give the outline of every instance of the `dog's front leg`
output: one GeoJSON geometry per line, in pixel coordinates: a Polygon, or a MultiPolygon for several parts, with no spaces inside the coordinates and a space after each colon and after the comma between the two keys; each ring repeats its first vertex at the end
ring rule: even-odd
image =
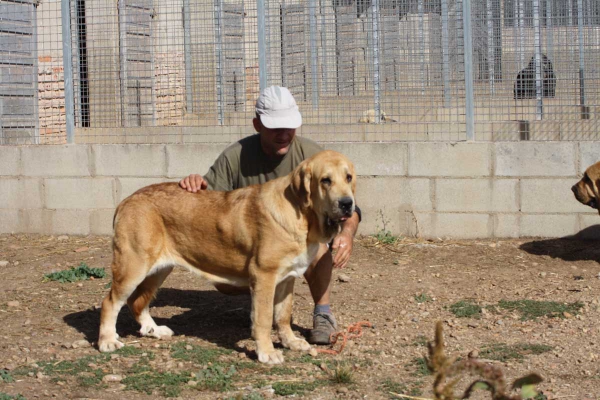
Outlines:
{"type": "Polygon", "coordinates": [[[271,332],[273,317],[273,308],[276,285],[276,277],[274,273],[256,273],[251,279],[252,305],[251,320],[252,318],[252,335],[256,342],[258,359],[261,362],[269,364],[282,364],[284,360],[282,352],[274,348],[271,338],[271,332]]]}
{"type": "Polygon", "coordinates": [[[278,284],[275,293],[274,316],[274,323],[277,329],[282,345],[286,348],[297,351],[309,351],[311,347],[306,340],[296,337],[291,328],[293,293],[295,278],[291,277],[278,284]]]}

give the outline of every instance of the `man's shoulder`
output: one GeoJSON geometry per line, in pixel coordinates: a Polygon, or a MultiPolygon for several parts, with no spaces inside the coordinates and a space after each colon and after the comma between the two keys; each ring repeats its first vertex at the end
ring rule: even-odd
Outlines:
{"type": "Polygon", "coordinates": [[[237,141],[233,143],[228,146],[222,151],[221,156],[228,159],[235,158],[239,158],[240,154],[244,148],[255,147],[260,144],[260,140],[258,134],[253,134],[237,141]]]}
{"type": "Polygon", "coordinates": [[[305,158],[311,157],[319,152],[325,150],[321,146],[312,140],[301,136],[296,136],[297,144],[300,148],[305,158]]]}

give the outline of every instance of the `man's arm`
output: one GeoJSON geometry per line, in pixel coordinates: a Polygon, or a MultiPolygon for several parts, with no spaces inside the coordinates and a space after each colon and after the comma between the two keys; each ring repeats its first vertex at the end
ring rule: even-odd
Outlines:
{"type": "Polygon", "coordinates": [[[360,220],[360,213],[355,211],[351,217],[343,223],[341,232],[335,237],[332,245],[332,249],[337,251],[334,257],[333,262],[334,268],[344,268],[349,261],[353,246],[353,240],[358,228],[360,220]]]}

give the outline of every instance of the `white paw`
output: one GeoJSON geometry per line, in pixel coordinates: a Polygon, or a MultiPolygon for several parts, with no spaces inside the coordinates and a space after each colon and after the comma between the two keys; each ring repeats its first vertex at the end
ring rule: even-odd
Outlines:
{"type": "Polygon", "coordinates": [[[282,351],[273,349],[273,350],[266,352],[257,352],[259,362],[269,364],[280,364],[284,362],[284,359],[282,351]]]}
{"type": "Polygon", "coordinates": [[[171,337],[175,333],[171,329],[166,326],[143,326],[140,330],[140,334],[143,336],[158,338],[158,339],[171,337]]]}
{"type": "Polygon", "coordinates": [[[123,343],[115,339],[116,340],[105,340],[99,341],[98,346],[100,352],[112,352],[121,348],[125,346],[124,345],[123,343]]]}
{"type": "Polygon", "coordinates": [[[294,337],[290,340],[282,340],[282,345],[287,348],[291,350],[298,351],[309,351],[311,348],[310,344],[306,341],[306,340],[294,337]]]}

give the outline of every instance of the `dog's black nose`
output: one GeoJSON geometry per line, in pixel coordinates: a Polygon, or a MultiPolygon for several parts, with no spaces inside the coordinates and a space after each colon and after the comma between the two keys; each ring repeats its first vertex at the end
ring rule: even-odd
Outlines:
{"type": "Polygon", "coordinates": [[[572,193],[576,193],[576,185],[575,185],[571,187],[571,190],[574,192],[572,193]]]}
{"type": "Polygon", "coordinates": [[[348,213],[351,209],[353,205],[353,199],[349,197],[344,197],[339,200],[339,205],[340,209],[346,213],[348,213]]]}

